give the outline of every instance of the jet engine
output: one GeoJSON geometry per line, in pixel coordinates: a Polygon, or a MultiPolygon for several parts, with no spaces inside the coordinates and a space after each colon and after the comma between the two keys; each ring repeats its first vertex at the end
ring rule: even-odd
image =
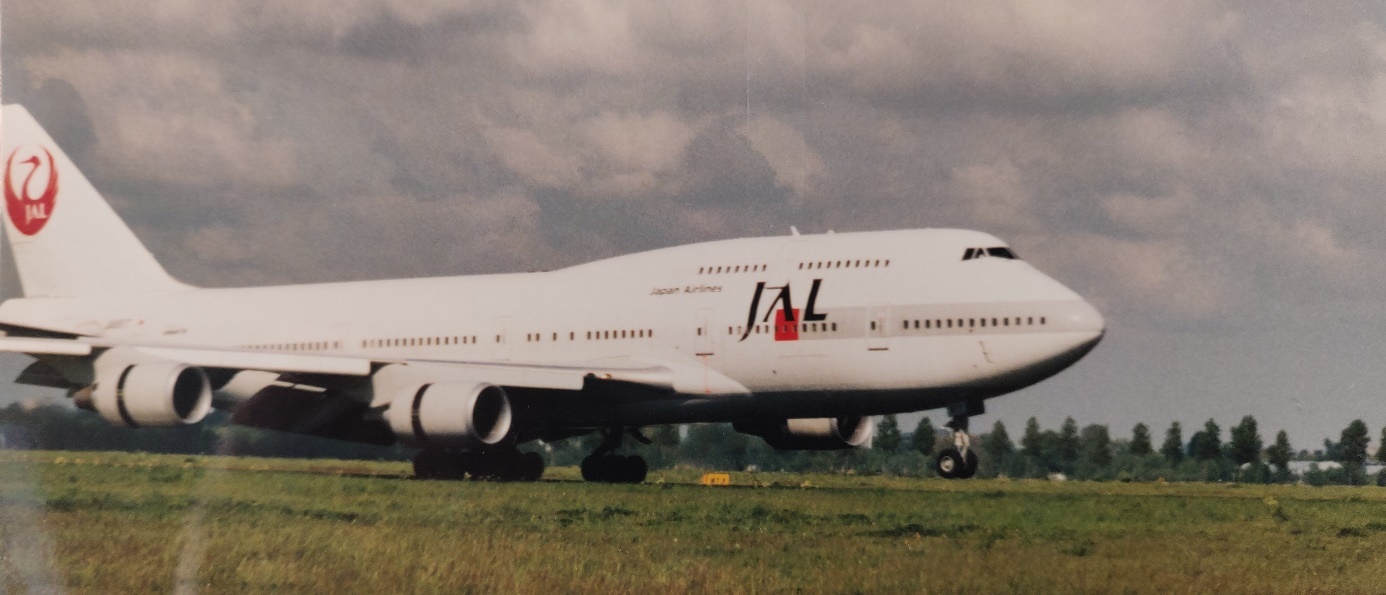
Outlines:
{"type": "Polygon", "coordinates": [[[424,384],[398,393],[391,402],[385,416],[392,430],[403,442],[419,448],[472,450],[498,444],[509,435],[512,418],[512,412],[507,394],[501,387],[485,383],[449,382],[424,384]]]}
{"type": "Polygon", "coordinates": [[[733,426],[737,431],[761,437],[772,447],[783,450],[833,450],[862,447],[868,444],[874,433],[875,423],[873,417],[838,417],[832,418],[788,419],[769,423],[738,423],[733,426]]]}
{"type": "Polygon", "coordinates": [[[208,377],[202,369],[164,360],[123,365],[98,366],[94,384],[90,392],[90,401],[79,405],[88,405],[110,423],[132,427],[156,427],[197,424],[210,412],[212,393],[208,377]]]}

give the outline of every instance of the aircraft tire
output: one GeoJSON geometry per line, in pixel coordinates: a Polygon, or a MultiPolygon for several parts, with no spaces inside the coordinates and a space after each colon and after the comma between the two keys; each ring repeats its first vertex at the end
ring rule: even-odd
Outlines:
{"type": "Polygon", "coordinates": [[[966,464],[961,453],[956,448],[947,448],[937,455],[935,461],[935,469],[939,476],[946,479],[953,479],[961,477],[960,473],[966,468],[966,464]]]}
{"type": "Polygon", "coordinates": [[[969,449],[964,458],[962,467],[955,476],[960,479],[967,479],[974,476],[979,466],[979,459],[975,451],[969,449]]]}
{"type": "Polygon", "coordinates": [[[623,472],[621,478],[623,483],[643,483],[647,477],[648,471],[648,466],[646,462],[642,457],[636,456],[630,456],[623,459],[621,467],[623,472]]]}
{"type": "Polygon", "coordinates": [[[602,460],[605,457],[588,456],[581,461],[580,469],[582,477],[586,481],[592,482],[605,481],[603,472],[605,467],[602,460]]]}
{"type": "Polygon", "coordinates": [[[436,451],[422,450],[415,455],[412,462],[413,470],[413,477],[416,479],[436,479],[439,472],[438,468],[437,455],[436,451]]]}
{"type": "Polygon", "coordinates": [[[418,479],[433,480],[459,480],[465,478],[468,471],[468,467],[465,453],[461,454],[437,450],[424,450],[417,453],[413,460],[414,477],[418,479]]]}
{"type": "Polygon", "coordinates": [[[584,459],[581,466],[582,477],[587,481],[610,483],[642,483],[648,475],[648,465],[642,457],[636,456],[606,456],[590,456],[584,459]]]}
{"type": "Polygon", "coordinates": [[[516,466],[516,479],[520,481],[532,482],[537,481],[542,478],[545,468],[545,463],[543,458],[538,452],[526,452],[519,455],[516,466]]]}
{"type": "Polygon", "coordinates": [[[495,479],[497,471],[503,467],[495,456],[487,456],[474,452],[468,452],[460,454],[460,466],[472,480],[488,480],[495,479]]]}

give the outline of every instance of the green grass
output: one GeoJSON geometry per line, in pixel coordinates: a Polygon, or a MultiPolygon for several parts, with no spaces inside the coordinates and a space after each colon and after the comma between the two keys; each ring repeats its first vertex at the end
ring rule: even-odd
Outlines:
{"type": "Polygon", "coordinates": [[[572,469],[553,469],[537,484],[413,481],[402,464],[85,453],[0,453],[0,592],[20,592],[50,580],[68,592],[172,592],[180,582],[204,591],[377,592],[808,592],[1379,592],[1386,583],[1386,491],[1378,488],[1016,481],[949,481],[825,475],[733,474],[733,487],[698,487],[696,471],[656,472],[644,486],[583,484],[572,469]]]}

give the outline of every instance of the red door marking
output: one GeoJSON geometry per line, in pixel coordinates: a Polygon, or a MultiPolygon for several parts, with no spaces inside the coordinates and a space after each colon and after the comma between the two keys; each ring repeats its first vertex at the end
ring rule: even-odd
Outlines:
{"type": "Polygon", "coordinates": [[[776,311],[775,322],[775,333],[774,337],[775,341],[797,341],[799,338],[799,332],[798,322],[800,309],[792,309],[793,321],[787,320],[785,309],[781,308],[776,311]]]}

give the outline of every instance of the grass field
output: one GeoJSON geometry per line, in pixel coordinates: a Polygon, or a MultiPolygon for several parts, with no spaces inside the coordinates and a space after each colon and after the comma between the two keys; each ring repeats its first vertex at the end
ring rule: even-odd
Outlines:
{"type": "Polygon", "coordinates": [[[0,592],[40,591],[50,586],[69,592],[574,592],[1020,592],[1381,592],[1386,589],[1386,491],[1380,488],[1015,481],[950,481],[821,475],[733,474],[733,487],[699,487],[695,471],[655,472],[644,486],[584,484],[573,469],[553,469],[537,484],[413,481],[404,464],[87,453],[0,453],[0,592]]]}

